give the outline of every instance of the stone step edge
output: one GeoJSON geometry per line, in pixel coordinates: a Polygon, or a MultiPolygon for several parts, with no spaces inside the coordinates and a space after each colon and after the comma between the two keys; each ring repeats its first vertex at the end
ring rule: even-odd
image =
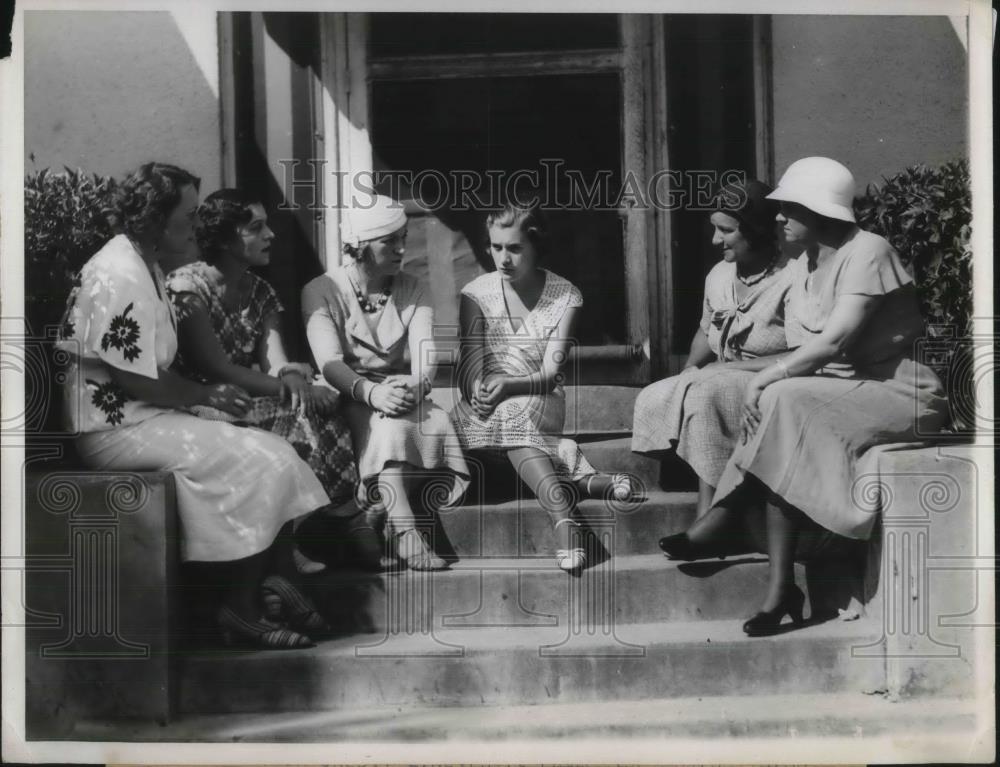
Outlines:
{"type": "MultiPolygon", "coordinates": [[[[687,509],[697,505],[698,491],[649,489],[645,493],[641,501],[620,501],[610,502],[597,498],[584,499],[579,504],[580,512],[585,513],[594,507],[607,506],[617,514],[622,516],[642,510],[655,508],[663,510],[680,507],[687,509]]],[[[438,516],[447,516],[470,512],[474,513],[480,509],[484,512],[514,512],[528,508],[535,510],[541,509],[535,497],[505,500],[488,500],[481,504],[473,503],[464,503],[458,506],[438,510],[438,516]]]]}
{"type": "Polygon", "coordinates": [[[556,703],[468,707],[421,705],[241,714],[201,714],[181,716],[166,725],[91,721],[79,721],[74,736],[83,740],[178,741],[322,743],[327,742],[438,742],[459,737],[471,741],[545,740],[587,735],[625,742],[640,734],[667,742],[680,739],[723,738],[730,744],[748,738],[783,737],[776,745],[789,748],[788,736],[847,736],[859,747],[874,736],[907,734],[908,741],[928,732],[949,731],[966,747],[976,732],[976,716],[982,713],[982,704],[970,698],[947,698],[892,700],[881,694],[838,692],[826,693],[687,697],[633,701],[556,703]]]}
{"type": "MultiPolygon", "coordinates": [[[[616,653],[605,656],[594,654],[594,659],[620,663],[622,640],[627,644],[660,649],[693,645],[719,647],[743,646],[749,648],[762,643],[863,641],[870,644],[881,640],[881,626],[871,616],[849,621],[835,619],[768,637],[748,638],[742,631],[743,619],[728,619],[624,624],[618,627],[620,636],[581,636],[575,646],[576,651],[613,649],[616,653]]],[[[311,648],[284,652],[250,650],[221,653],[217,650],[195,650],[178,656],[177,660],[184,668],[191,664],[228,662],[281,664],[315,661],[341,656],[355,657],[359,646],[382,646],[384,659],[404,657],[415,649],[420,653],[426,646],[426,637],[411,634],[389,636],[379,633],[345,636],[322,642],[311,648]]],[[[458,662],[477,655],[502,653],[537,652],[539,647],[551,645],[553,639],[563,637],[567,626],[548,627],[508,627],[503,631],[484,631],[479,627],[433,628],[433,639],[443,647],[452,644],[457,649],[435,654],[437,661],[458,662]]],[[[554,655],[551,659],[556,662],[574,657],[554,655]]],[[[646,654],[633,653],[635,660],[646,654]]]]}

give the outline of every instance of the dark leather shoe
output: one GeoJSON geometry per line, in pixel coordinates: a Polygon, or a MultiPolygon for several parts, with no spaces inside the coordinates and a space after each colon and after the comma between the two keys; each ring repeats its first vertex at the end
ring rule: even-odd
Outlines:
{"type": "Polygon", "coordinates": [[[680,533],[660,538],[658,545],[668,558],[687,562],[705,559],[723,558],[726,556],[710,547],[697,544],[691,541],[686,533],[680,533]]]}
{"type": "Polygon", "coordinates": [[[777,607],[772,610],[759,612],[744,623],[743,630],[749,636],[754,637],[769,636],[785,630],[780,624],[786,614],[790,616],[794,625],[803,624],[803,610],[805,598],[803,593],[797,586],[793,586],[793,590],[789,592],[777,607]]]}

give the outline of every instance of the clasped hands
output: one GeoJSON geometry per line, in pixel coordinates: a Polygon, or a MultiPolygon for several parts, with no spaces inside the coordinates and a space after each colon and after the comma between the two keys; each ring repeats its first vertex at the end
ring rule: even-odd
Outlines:
{"type": "Polygon", "coordinates": [[[425,380],[412,375],[394,375],[387,378],[373,387],[368,398],[369,402],[374,410],[385,416],[394,417],[403,415],[413,410],[419,402],[428,396],[430,388],[425,380]]]}
{"type": "Polygon", "coordinates": [[[487,419],[499,404],[508,397],[509,382],[508,377],[501,375],[492,375],[483,380],[477,380],[472,384],[470,405],[477,416],[481,419],[487,419]]]}

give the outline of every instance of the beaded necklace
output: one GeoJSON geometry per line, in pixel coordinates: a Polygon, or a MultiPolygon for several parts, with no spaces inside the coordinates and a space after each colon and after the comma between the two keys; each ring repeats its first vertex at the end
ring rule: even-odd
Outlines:
{"type": "Polygon", "coordinates": [[[367,296],[363,294],[355,280],[349,276],[349,280],[358,302],[363,311],[368,314],[374,314],[383,308],[389,300],[393,281],[392,277],[387,278],[385,285],[377,298],[372,302],[367,296]]]}
{"type": "Polygon", "coordinates": [[[772,274],[776,265],[776,261],[772,260],[764,271],[754,276],[746,278],[739,274],[738,269],[737,268],[736,276],[739,281],[746,286],[752,286],[760,282],[772,274]]]}

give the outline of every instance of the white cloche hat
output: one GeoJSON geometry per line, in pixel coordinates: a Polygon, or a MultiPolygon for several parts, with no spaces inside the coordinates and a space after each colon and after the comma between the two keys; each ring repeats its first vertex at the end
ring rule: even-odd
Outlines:
{"type": "Polygon", "coordinates": [[[851,172],[837,161],[823,157],[807,157],[791,164],[781,178],[775,190],[767,195],[768,199],[797,203],[822,216],[854,223],[855,217],[852,208],[855,189],[855,180],[851,172]]]}

